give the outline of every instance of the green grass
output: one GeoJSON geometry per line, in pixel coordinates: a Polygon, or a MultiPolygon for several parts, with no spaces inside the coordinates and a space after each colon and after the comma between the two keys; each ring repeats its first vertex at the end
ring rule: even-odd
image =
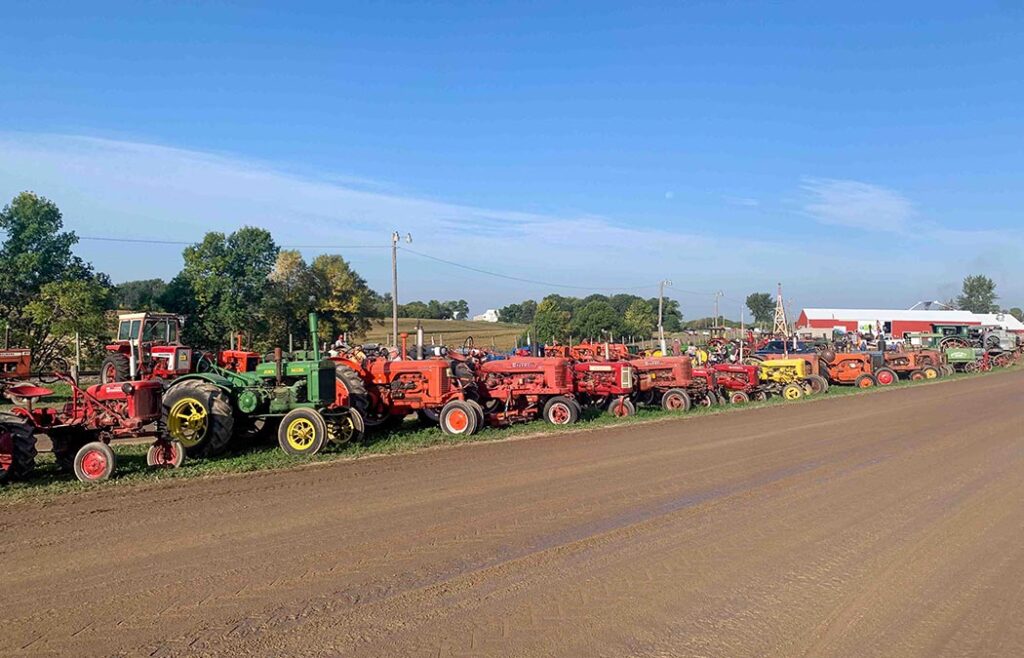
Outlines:
{"type": "MultiPolygon", "coordinates": [[[[410,350],[415,341],[416,322],[422,322],[425,335],[425,341],[429,346],[431,335],[441,343],[454,348],[461,347],[470,335],[477,347],[490,347],[494,345],[497,349],[506,350],[515,346],[516,338],[524,334],[529,327],[520,324],[478,322],[462,320],[422,320],[399,318],[399,331],[408,333],[410,350]]],[[[390,334],[392,325],[390,318],[385,318],[382,324],[373,324],[363,341],[384,343],[390,334]]]]}
{"type": "Polygon", "coordinates": [[[710,408],[697,408],[683,415],[657,409],[641,408],[634,417],[619,418],[594,410],[586,410],[579,423],[571,426],[554,426],[538,421],[500,429],[487,428],[469,437],[455,437],[444,434],[437,426],[424,427],[411,420],[392,432],[370,436],[368,442],[331,449],[311,457],[294,457],[284,454],[273,442],[255,445],[218,459],[187,461],[180,469],[166,470],[152,469],[146,466],[146,445],[116,445],[117,470],[114,478],[106,482],[90,484],[80,483],[71,476],[56,471],[52,455],[44,452],[37,460],[37,469],[32,479],[0,488],[0,503],[46,499],[73,492],[143,485],[169,480],[291,468],[318,463],[413,451],[440,446],[492,441],[521,437],[573,433],[606,427],[639,424],[674,419],[740,412],[744,410],[782,405],[803,404],[850,395],[881,393],[891,390],[983,376],[994,373],[958,374],[934,381],[904,382],[889,388],[858,389],[851,386],[832,386],[828,394],[787,402],[779,398],[737,406],[724,405],[710,408]]]}

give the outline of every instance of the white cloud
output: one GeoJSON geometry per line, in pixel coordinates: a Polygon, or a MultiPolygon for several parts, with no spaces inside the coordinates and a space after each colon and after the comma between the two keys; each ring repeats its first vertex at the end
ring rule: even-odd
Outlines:
{"type": "Polygon", "coordinates": [[[800,188],[808,195],[803,204],[803,211],[820,223],[878,231],[901,232],[909,228],[917,213],[913,203],[898,192],[861,181],[820,178],[805,178],[800,188]]]}

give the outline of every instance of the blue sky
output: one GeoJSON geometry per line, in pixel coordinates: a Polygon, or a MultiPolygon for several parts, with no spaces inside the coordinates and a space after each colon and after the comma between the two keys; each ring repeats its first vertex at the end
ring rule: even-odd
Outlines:
{"type": "MultiPolygon", "coordinates": [[[[714,290],[723,290],[734,308],[749,291],[770,289],[780,279],[797,306],[908,306],[919,299],[951,296],[966,273],[993,275],[1006,305],[1024,304],[1022,203],[1024,164],[1024,3],[989,3],[583,3],[294,3],[290,6],[254,3],[5,3],[0,73],[0,198],[30,188],[59,202],[69,226],[82,235],[190,240],[248,223],[269,227],[281,244],[385,245],[392,228],[411,231],[420,252],[519,277],[601,290],[640,287],[654,295],[657,280],[669,277],[688,317],[707,314],[714,290]]],[[[408,253],[402,256],[403,298],[467,298],[475,311],[548,292],[579,292],[473,274],[408,253]]],[[[78,250],[116,280],[173,275],[180,265],[180,248],[83,242],[78,250]]],[[[379,291],[389,287],[387,250],[338,248],[379,291]]]]}

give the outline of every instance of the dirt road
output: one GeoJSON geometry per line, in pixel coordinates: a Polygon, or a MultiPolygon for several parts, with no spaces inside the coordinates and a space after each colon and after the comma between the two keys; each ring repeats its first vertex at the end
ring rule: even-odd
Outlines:
{"type": "Polygon", "coordinates": [[[3,566],[0,602],[1,655],[455,656],[1022,656],[1024,648],[1024,371],[977,379],[628,428],[464,447],[295,470],[99,491],[46,504],[19,504],[0,508],[3,566]]]}

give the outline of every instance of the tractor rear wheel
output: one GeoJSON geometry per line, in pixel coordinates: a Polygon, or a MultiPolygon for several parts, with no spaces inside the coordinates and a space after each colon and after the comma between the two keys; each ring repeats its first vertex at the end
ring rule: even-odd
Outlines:
{"type": "Polygon", "coordinates": [[[78,480],[85,482],[94,482],[108,479],[116,468],[116,457],[110,446],[101,441],[93,441],[83,446],[76,454],[74,461],[74,472],[78,480]]]}
{"type": "Polygon", "coordinates": [[[187,379],[172,384],[162,398],[162,428],[165,439],[179,441],[185,449],[186,455],[193,458],[214,456],[225,452],[231,440],[234,421],[231,406],[223,391],[215,385],[206,381],[187,379]]]}
{"type": "Polygon", "coordinates": [[[104,384],[115,382],[129,381],[130,377],[130,362],[128,357],[118,352],[112,352],[103,359],[100,369],[100,382],[104,384]]]}
{"type": "Polygon", "coordinates": [[[898,382],[898,377],[894,370],[887,368],[880,368],[875,373],[875,380],[879,386],[888,386],[898,382]]]}
{"type": "Polygon", "coordinates": [[[827,393],[830,387],[828,380],[824,376],[812,374],[807,378],[811,383],[815,393],[820,394],[827,393]]]}
{"type": "Polygon", "coordinates": [[[792,401],[802,398],[805,394],[804,388],[800,385],[796,383],[785,384],[782,390],[782,395],[785,400],[792,401]]]}
{"type": "Polygon", "coordinates": [[[486,419],[483,407],[475,400],[467,399],[466,403],[472,407],[477,416],[477,430],[484,428],[486,424],[486,419]]]}
{"type": "Polygon", "coordinates": [[[729,394],[728,399],[730,404],[744,404],[750,402],[750,398],[748,394],[743,391],[733,391],[729,394]]]}
{"type": "Polygon", "coordinates": [[[475,410],[463,400],[454,400],[449,402],[442,408],[439,418],[439,423],[443,432],[450,435],[472,435],[477,430],[477,418],[475,410]]]}
{"type": "Polygon", "coordinates": [[[569,425],[577,422],[579,416],[577,412],[578,408],[574,400],[565,396],[555,396],[547,400],[543,408],[543,418],[549,423],[555,425],[569,425]]]}
{"type": "Polygon", "coordinates": [[[278,431],[278,444],[284,452],[291,455],[316,455],[328,441],[328,429],[326,420],[321,413],[314,409],[304,408],[298,408],[290,411],[282,418],[278,431]]]}
{"type": "Polygon", "coordinates": [[[0,413],[0,485],[19,479],[27,478],[35,467],[36,447],[36,439],[33,426],[28,420],[12,414],[0,413]]]}
{"type": "Polygon", "coordinates": [[[184,460],[184,448],[178,441],[158,441],[149,447],[147,454],[147,465],[151,467],[172,468],[179,468],[182,464],[184,460]]]}
{"type": "Polygon", "coordinates": [[[625,397],[614,398],[609,404],[608,407],[608,412],[617,417],[628,417],[636,414],[636,408],[632,401],[625,397]]]}
{"type": "Polygon", "coordinates": [[[854,382],[855,386],[859,388],[869,388],[875,386],[876,382],[872,375],[866,374],[862,374],[857,377],[854,382]]]}
{"type": "Polygon", "coordinates": [[[347,393],[347,406],[354,408],[364,415],[369,408],[371,400],[365,383],[359,374],[352,368],[346,365],[339,365],[335,368],[336,383],[344,387],[347,393]]]}
{"type": "Polygon", "coordinates": [[[667,411],[689,411],[692,405],[692,401],[688,392],[684,390],[676,388],[668,389],[662,396],[661,403],[662,408],[667,411]]]}

